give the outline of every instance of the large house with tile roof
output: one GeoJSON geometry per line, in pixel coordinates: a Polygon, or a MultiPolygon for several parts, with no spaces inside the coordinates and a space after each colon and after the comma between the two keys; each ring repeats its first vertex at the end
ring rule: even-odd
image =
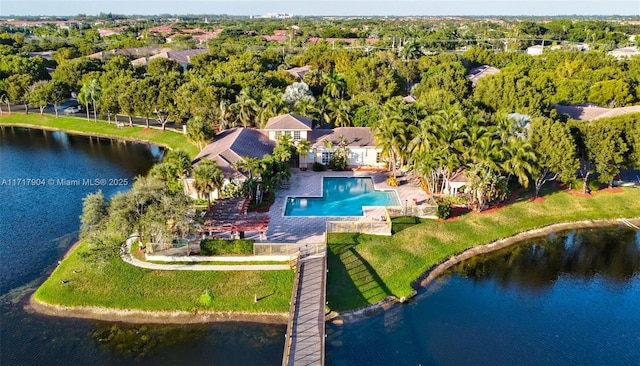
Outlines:
{"type": "MultiPolygon", "coordinates": [[[[278,140],[285,134],[291,136],[294,143],[303,140],[308,140],[311,145],[311,149],[305,162],[328,164],[343,139],[349,152],[349,167],[384,167],[386,163],[381,160],[381,149],[376,146],[372,130],[367,127],[342,127],[334,129],[313,129],[313,121],[309,118],[293,114],[285,114],[269,119],[264,129],[257,129],[237,127],[222,131],[194,159],[193,164],[197,165],[203,159],[209,159],[213,161],[222,169],[225,179],[225,184],[232,182],[240,183],[248,178],[243,172],[238,172],[233,166],[245,157],[262,159],[266,154],[272,154],[278,140]]],[[[197,197],[197,193],[193,187],[193,178],[184,179],[186,194],[191,197],[197,197]]],[[[218,192],[213,192],[211,198],[215,199],[219,197],[218,192]]]]}

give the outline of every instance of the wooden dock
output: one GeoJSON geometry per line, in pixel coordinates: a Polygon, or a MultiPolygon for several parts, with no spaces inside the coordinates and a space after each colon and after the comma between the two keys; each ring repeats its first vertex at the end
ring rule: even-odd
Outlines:
{"type": "Polygon", "coordinates": [[[291,309],[283,360],[283,365],[293,365],[297,366],[306,365],[324,365],[325,345],[325,314],[326,292],[326,252],[299,259],[296,286],[293,290],[291,309]]]}

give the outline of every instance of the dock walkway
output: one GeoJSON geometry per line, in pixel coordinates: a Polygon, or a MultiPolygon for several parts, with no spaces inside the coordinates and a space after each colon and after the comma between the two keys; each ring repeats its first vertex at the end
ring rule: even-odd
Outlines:
{"type": "Polygon", "coordinates": [[[321,253],[301,259],[299,263],[300,269],[297,291],[294,304],[293,320],[288,326],[292,328],[288,332],[291,338],[286,340],[283,365],[324,365],[325,332],[326,266],[326,253],[321,253]]]}

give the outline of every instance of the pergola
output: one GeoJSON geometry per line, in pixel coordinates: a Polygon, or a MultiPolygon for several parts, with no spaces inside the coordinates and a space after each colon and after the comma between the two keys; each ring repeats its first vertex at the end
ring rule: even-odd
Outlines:
{"type": "Polygon", "coordinates": [[[197,231],[210,234],[216,233],[227,233],[236,234],[242,239],[245,232],[260,232],[260,239],[264,238],[270,220],[268,215],[251,214],[247,214],[247,210],[250,200],[243,198],[220,199],[206,212],[202,226],[197,231]]]}

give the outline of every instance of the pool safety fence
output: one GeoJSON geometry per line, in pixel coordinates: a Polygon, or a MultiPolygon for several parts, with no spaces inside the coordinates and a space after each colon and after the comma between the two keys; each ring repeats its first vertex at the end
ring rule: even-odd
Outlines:
{"type": "Polygon", "coordinates": [[[385,209],[385,219],[380,221],[327,221],[326,226],[326,233],[343,233],[347,232],[380,235],[391,235],[391,223],[390,216],[385,209]]]}
{"type": "Polygon", "coordinates": [[[419,205],[412,202],[408,203],[403,206],[387,206],[386,208],[388,215],[392,218],[396,217],[409,216],[425,218],[437,219],[437,209],[438,205],[431,196],[427,201],[427,202],[419,205]]]}
{"type": "Polygon", "coordinates": [[[318,243],[312,244],[306,243],[254,243],[253,250],[254,255],[259,256],[265,256],[284,255],[291,256],[300,253],[301,256],[304,256],[322,253],[326,251],[326,244],[322,243],[318,243]]]}

